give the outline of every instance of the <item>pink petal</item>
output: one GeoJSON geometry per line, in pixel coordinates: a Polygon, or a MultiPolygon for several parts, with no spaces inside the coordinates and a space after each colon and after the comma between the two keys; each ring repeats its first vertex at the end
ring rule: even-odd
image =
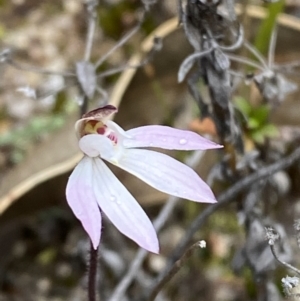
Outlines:
{"type": "Polygon", "coordinates": [[[125,138],[131,138],[131,136],[127,134],[127,132],[116,123],[113,121],[109,120],[105,122],[107,123],[106,124],[110,129],[119,134],[118,136],[125,138]]]}
{"type": "Polygon", "coordinates": [[[147,216],[141,207],[134,198],[103,162],[102,159],[95,159],[94,190],[99,206],[119,231],[133,240],[143,248],[154,253],[159,253],[159,248],[157,236],[152,224],[147,216]]]}
{"type": "Polygon", "coordinates": [[[129,139],[124,139],[123,143],[126,148],[145,147],[157,147],[166,149],[187,150],[203,150],[210,149],[219,148],[223,147],[191,131],[181,130],[165,126],[153,125],[151,126],[145,126],[136,128],[126,131],[127,136],[132,137],[129,139]]]}
{"type": "Polygon", "coordinates": [[[100,241],[101,231],[101,216],[95,196],[93,190],[93,159],[88,157],[84,157],[78,164],[70,176],[67,184],[66,191],[66,195],[67,201],[72,210],[74,214],[81,222],[85,230],[88,234],[92,242],[95,249],[98,247],[100,241]]]}
{"type": "Polygon", "coordinates": [[[118,162],[110,161],[109,158],[101,157],[132,174],[139,178],[153,187],[168,194],[199,202],[205,202],[212,203],[216,202],[215,198],[210,188],[191,168],[180,162],[164,154],[149,150],[135,149],[126,149],[121,157],[120,157],[118,162]]]}

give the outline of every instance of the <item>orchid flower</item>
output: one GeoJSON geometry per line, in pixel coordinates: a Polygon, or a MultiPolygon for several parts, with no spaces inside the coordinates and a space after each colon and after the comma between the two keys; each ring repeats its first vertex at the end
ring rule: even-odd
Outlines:
{"type": "Polygon", "coordinates": [[[69,179],[66,190],[66,196],[68,203],[76,217],[80,220],[85,230],[88,234],[95,249],[99,246],[102,223],[102,212],[109,218],[119,231],[134,241],[143,248],[154,253],[159,253],[158,239],[152,224],[146,214],[136,200],[114,175],[101,159],[103,159],[117,166],[139,178],[151,186],[165,193],[198,202],[214,203],[216,200],[211,190],[191,168],[165,154],[150,150],[140,149],[140,147],[154,147],[166,149],[187,150],[203,150],[223,147],[208,140],[193,132],[175,129],[170,127],[154,125],[140,127],[125,131],[113,121],[109,120],[109,116],[118,110],[111,105],[106,106],[89,112],[76,122],[75,128],[79,142],[79,147],[85,155],[75,168],[69,179]]]}

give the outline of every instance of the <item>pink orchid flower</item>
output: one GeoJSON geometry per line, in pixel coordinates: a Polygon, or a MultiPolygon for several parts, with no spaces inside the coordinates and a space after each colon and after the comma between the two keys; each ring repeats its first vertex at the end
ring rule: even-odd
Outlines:
{"type": "Polygon", "coordinates": [[[152,224],[146,214],[136,200],[114,175],[101,159],[103,159],[123,169],[139,178],[151,186],[162,192],[198,202],[216,203],[214,195],[206,183],[189,167],[167,155],[152,150],[138,149],[142,147],[154,147],[166,149],[187,150],[203,150],[223,147],[208,140],[193,132],[175,129],[170,127],[154,125],[140,127],[125,131],[113,121],[107,120],[109,116],[118,111],[114,106],[108,105],[85,114],[75,125],[75,127],[79,141],[79,147],[85,155],[75,168],[69,179],[66,190],[66,195],[68,203],[75,215],[79,219],[90,238],[96,250],[100,241],[102,222],[101,211],[107,216],[119,231],[134,241],[143,248],[154,253],[159,253],[159,245],[157,236],[152,224]]]}

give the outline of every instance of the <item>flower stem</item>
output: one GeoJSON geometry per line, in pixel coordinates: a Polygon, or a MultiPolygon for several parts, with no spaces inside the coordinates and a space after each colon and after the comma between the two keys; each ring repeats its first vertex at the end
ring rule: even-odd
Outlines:
{"type": "Polygon", "coordinates": [[[98,248],[96,249],[95,250],[91,241],[90,246],[90,257],[89,262],[88,281],[88,301],[96,301],[96,283],[97,265],[97,260],[98,248]]]}

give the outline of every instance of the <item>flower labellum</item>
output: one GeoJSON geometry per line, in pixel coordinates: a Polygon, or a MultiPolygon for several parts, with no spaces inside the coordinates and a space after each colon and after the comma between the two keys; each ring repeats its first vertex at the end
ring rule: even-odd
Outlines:
{"type": "Polygon", "coordinates": [[[118,110],[113,105],[107,105],[101,108],[92,111],[84,115],[82,119],[78,120],[75,125],[76,133],[79,140],[79,147],[85,155],[75,168],[69,179],[66,190],[66,195],[68,203],[76,217],[80,220],[91,240],[95,249],[99,246],[102,223],[101,211],[107,216],[120,232],[130,238],[143,248],[154,253],[159,253],[159,246],[156,233],[151,222],[137,201],[108,168],[103,161],[103,159],[123,169],[139,178],[151,186],[165,193],[198,202],[214,203],[216,200],[210,188],[191,168],[167,155],[151,150],[139,149],[143,147],[154,147],[166,149],[187,150],[203,150],[223,147],[190,131],[180,130],[165,126],[154,125],[140,127],[125,131],[114,122],[107,118],[118,110]]]}

